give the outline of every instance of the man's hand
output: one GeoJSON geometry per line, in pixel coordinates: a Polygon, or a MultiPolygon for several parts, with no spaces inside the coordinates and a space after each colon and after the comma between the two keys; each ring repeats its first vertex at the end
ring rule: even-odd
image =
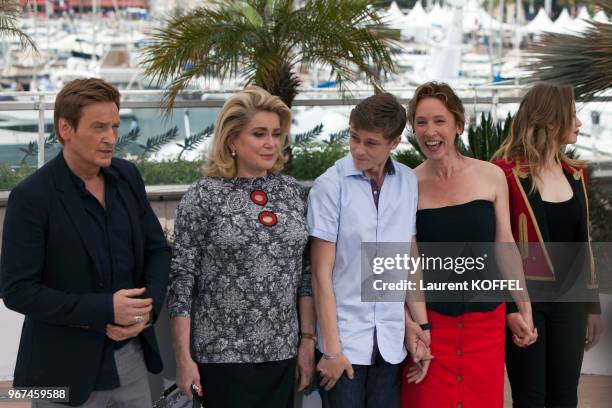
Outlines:
{"type": "Polygon", "coordinates": [[[204,396],[201,384],[199,371],[196,363],[192,359],[186,360],[177,359],[176,368],[176,384],[186,396],[189,400],[193,399],[191,388],[193,384],[197,392],[200,397],[204,396]]]}
{"type": "Polygon", "coordinates": [[[322,357],[317,366],[317,370],[322,378],[320,385],[327,391],[331,390],[344,372],[345,370],[349,379],[354,379],[354,371],[351,363],[343,354],[336,359],[330,360],[323,358],[322,357]]]}
{"type": "Polygon", "coordinates": [[[314,354],[314,339],[302,339],[299,344],[296,371],[296,380],[298,384],[298,391],[300,392],[305,390],[310,384],[315,370],[314,363],[315,359],[314,354]]]}
{"type": "Polygon", "coordinates": [[[587,319],[587,326],[586,328],[587,336],[585,344],[585,351],[588,351],[594,347],[598,343],[600,338],[603,331],[603,323],[600,314],[588,314],[587,319]]]}
{"type": "Polygon", "coordinates": [[[429,359],[433,358],[430,351],[431,339],[431,334],[429,330],[424,330],[417,324],[413,322],[406,322],[405,346],[409,353],[415,363],[425,359],[429,359]]]}
{"type": "Polygon", "coordinates": [[[124,326],[109,324],[106,327],[106,335],[113,340],[118,341],[123,341],[135,337],[140,334],[141,331],[144,330],[148,317],[145,321],[128,326],[124,326]]]}
{"type": "Polygon", "coordinates": [[[513,342],[520,347],[526,347],[536,342],[538,337],[537,329],[534,326],[531,313],[522,314],[522,313],[515,312],[507,315],[506,318],[507,324],[513,334],[513,342]]]}
{"type": "Polygon", "coordinates": [[[138,288],[136,289],[123,289],[116,292],[113,295],[114,323],[120,326],[128,326],[147,321],[152,308],[153,302],[151,298],[140,299],[135,297],[145,294],[146,288],[138,288]]]}

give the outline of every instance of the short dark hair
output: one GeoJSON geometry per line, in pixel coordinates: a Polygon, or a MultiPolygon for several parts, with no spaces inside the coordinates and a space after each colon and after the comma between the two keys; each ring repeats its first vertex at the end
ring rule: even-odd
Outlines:
{"type": "Polygon", "coordinates": [[[390,141],[401,135],[406,125],[406,113],[405,109],[397,99],[391,93],[378,93],[363,100],[353,108],[350,114],[349,122],[351,126],[358,130],[376,131],[382,133],[385,138],[390,141]]]}
{"type": "Polygon", "coordinates": [[[99,102],[114,102],[119,110],[120,106],[120,93],[116,88],[104,80],[97,78],[88,78],[86,79],[78,79],[68,82],[56,96],[54,112],[54,128],[59,141],[63,143],[59,130],[59,119],[64,118],[75,129],[77,128],[82,114],[82,109],[86,106],[99,102]]]}

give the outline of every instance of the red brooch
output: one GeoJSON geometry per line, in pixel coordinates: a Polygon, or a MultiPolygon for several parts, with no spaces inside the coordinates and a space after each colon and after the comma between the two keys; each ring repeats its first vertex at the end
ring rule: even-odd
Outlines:
{"type": "Polygon", "coordinates": [[[262,211],[261,213],[260,211],[258,218],[261,224],[268,227],[271,227],[277,224],[277,217],[273,212],[269,211],[262,211]]]}
{"type": "MultiPolygon", "coordinates": [[[[259,222],[263,225],[269,227],[276,225],[277,221],[277,217],[274,213],[270,211],[264,210],[259,213],[258,218],[259,222]]],[[[267,204],[268,200],[267,194],[262,190],[255,190],[250,193],[250,198],[253,203],[257,205],[264,206],[267,204]]]]}
{"type": "Polygon", "coordinates": [[[253,203],[263,206],[268,202],[268,198],[266,193],[262,190],[255,190],[251,192],[250,197],[253,203]]]}

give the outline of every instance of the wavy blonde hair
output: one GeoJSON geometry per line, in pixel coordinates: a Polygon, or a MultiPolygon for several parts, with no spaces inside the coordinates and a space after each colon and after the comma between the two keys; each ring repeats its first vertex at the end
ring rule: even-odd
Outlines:
{"type": "Polygon", "coordinates": [[[584,166],[584,161],[571,159],[564,153],[566,141],[564,138],[573,127],[575,115],[575,104],[573,87],[566,85],[559,85],[548,83],[537,83],[526,93],[521,102],[518,111],[514,117],[509,134],[498,150],[493,156],[493,160],[503,159],[507,162],[515,161],[535,179],[534,187],[541,188],[541,182],[539,174],[549,157],[554,154],[554,158],[557,163],[565,162],[571,166],[584,166]]]}
{"type": "Polygon", "coordinates": [[[203,167],[204,176],[230,178],[235,177],[237,170],[236,161],[232,156],[228,142],[233,138],[238,136],[247,125],[255,113],[262,111],[275,113],[279,116],[281,128],[281,147],[279,157],[270,172],[277,173],[283,168],[287,158],[284,152],[290,142],[289,137],[291,122],[291,111],[282,101],[279,97],[272,95],[262,88],[255,86],[249,86],[242,91],[232,96],[226,101],[217,117],[212,143],[206,162],[203,167]]]}

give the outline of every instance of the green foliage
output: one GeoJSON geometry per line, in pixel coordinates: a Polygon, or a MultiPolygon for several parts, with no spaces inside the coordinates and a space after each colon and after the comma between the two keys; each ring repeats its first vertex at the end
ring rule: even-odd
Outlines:
{"type": "Polygon", "coordinates": [[[313,180],[317,177],[322,174],[338,160],[346,155],[348,151],[348,146],[337,139],[330,143],[312,143],[303,148],[297,148],[293,149],[293,163],[291,175],[299,180],[313,180]]]}
{"type": "Polygon", "coordinates": [[[119,137],[116,144],[115,149],[115,156],[122,156],[127,150],[128,146],[132,143],[136,142],[136,141],[140,136],[140,128],[137,126],[132,129],[126,134],[119,137]]]}
{"type": "MultiPolygon", "coordinates": [[[[0,37],[17,38],[20,43],[20,48],[23,50],[30,50],[37,54],[38,54],[38,50],[34,40],[30,36],[20,29],[18,20],[21,15],[21,6],[19,0],[0,0],[0,37]]],[[[4,38],[3,41],[7,41],[4,38]]]]}
{"type": "Polygon", "coordinates": [[[4,164],[0,164],[0,190],[10,190],[29,175],[36,170],[36,168],[25,165],[20,166],[18,169],[14,169],[4,164]]]}
{"type": "Polygon", "coordinates": [[[203,175],[201,170],[203,161],[170,160],[160,162],[140,161],[135,163],[141,174],[146,185],[163,185],[186,184],[190,184],[199,179],[203,175]]]}
{"type": "Polygon", "coordinates": [[[490,161],[493,155],[499,148],[508,135],[512,121],[512,117],[509,113],[504,122],[500,122],[494,123],[490,113],[486,116],[482,113],[479,125],[468,128],[468,155],[479,160],[490,161]]]}
{"type": "Polygon", "coordinates": [[[210,137],[213,133],[214,129],[214,125],[211,124],[206,128],[202,131],[191,135],[185,138],[184,143],[177,143],[178,146],[182,148],[178,155],[178,159],[181,160],[182,154],[186,151],[192,151],[196,149],[204,140],[210,137]]]}
{"type": "Polygon", "coordinates": [[[589,211],[591,226],[591,237],[594,242],[612,242],[612,228],[610,227],[612,224],[612,191],[602,189],[592,183],[588,191],[589,207],[589,211]]]}
{"type": "Polygon", "coordinates": [[[349,128],[330,134],[329,139],[323,142],[325,144],[334,146],[335,145],[345,145],[348,139],[349,133],[349,128]]]}
{"type": "Polygon", "coordinates": [[[178,127],[176,126],[166,132],[161,134],[154,137],[148,138],[145,144],[139,144],[137,145],[143,149],[138,159],[142,160],[152,153],[157,152],[165,145],[177,137],[178,133],[178,127]]]}
{"type": "Polygon", "coordinates": [[[397,32],[386,27],[368,0],[308,0],[301,2],[293,0],[247,0],[239,2],[226,0],[209,3],[183,14],[171,16],[164,21],[164,27],[153,32],[152,43],[144,49],[144,64],[147,75],[159,84],[170,83],[164,99],[169,112],[179,92],[195,78],[202,77],[238,78],[249,84],[255,84],[278,96],[290,107],[297,93],[300,82],[296,72],[300,69],[305,70],[316,64],[330,67],[332,77],[343,91],[346,83],[352,83],[357,73],[362,72],[375,86],[379,86],[380,72],[385,74],[396,71],[389,47],[399,39],[397,32]]]}
{"type": "Polygon", "coordinates": [[[316,140],[316,139],[322,132],[324,124],[320,123],[310,130],[302,133],[297,134],[293,136],[293,141],[292,143],[293,147],[305,147],[316,140]]]}
{"type": "MultiPolygon", "coordinates": [[[[580,35],[552,33],[544,33],[533,46],[526,64],[531,73],[528,80],[531,82],[546,81],[573,85],[577,99],[588,100],[600,92],[609,89],[612,85],[612,24],[602,22],[590,21],[587,29],[580,35]]],[[[603,0],[599,3],[608,15],[612,12],[612,0],[603,0]]]]}
{"type": "Polygon", "coordinates": [[[394,154],[394,159],[399,162],[413,169],[422,163],[426,159],[421,152],[411,147],[409,148],[397,151],[394,154]]]}

